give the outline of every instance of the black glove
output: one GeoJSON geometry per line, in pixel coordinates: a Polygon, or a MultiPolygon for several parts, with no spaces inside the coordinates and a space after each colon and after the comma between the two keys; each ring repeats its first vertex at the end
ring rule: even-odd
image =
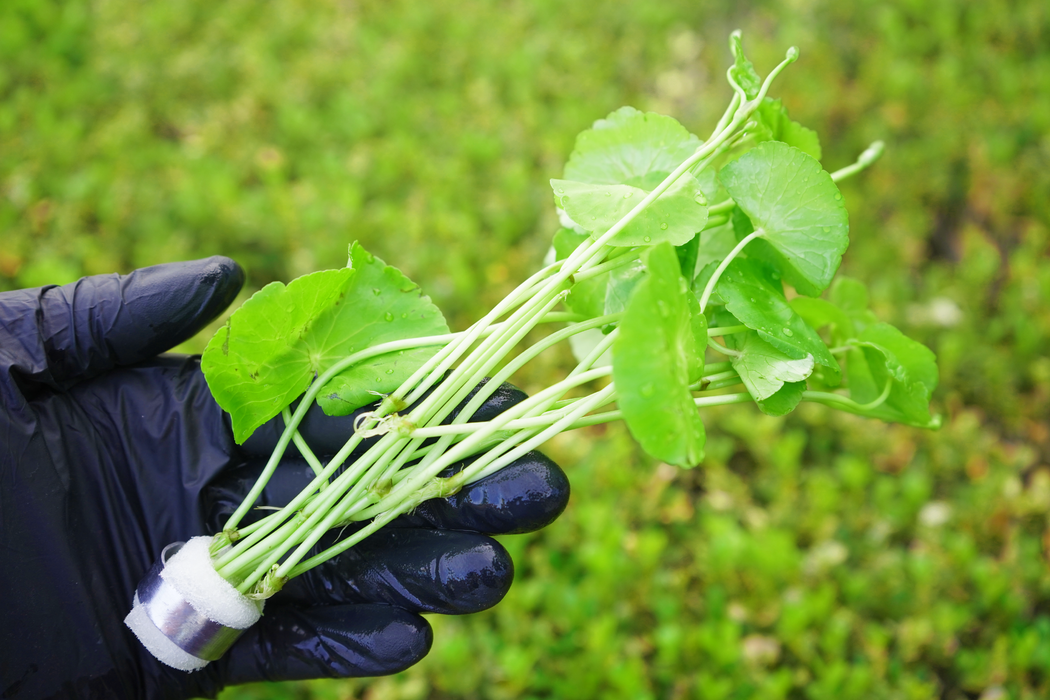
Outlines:
{"type": "MultiPolygon", "coordinates": [[[[155,356],[194,334],[233,300],[244,276],[232,260],[217,258],[145,268],[125,277],[97,275],[70,285],[0,293],[0,697],[182,698],[215,695],[224,685],[257,681],[389,674],[413,665],[429,651],[433,634],[419,612],[468,613],[491,607],[507,593],[513,566],[505,549],[485,535],[538,529],[556,518],[568,500],[568,483],[560,469],[537,452],[448,499],[429,502],[342,555],[292,581],[267,604],[264,617],[221,658],[195,674],[176,671],[154,659],[123,624],[138,582],[168,543],[216,531],[253,483],[282,428],[275,422],[262,427],[242,448],[233,442],[228,419],[211,398],[196,357],[155,356]]],[[[334,453],[347,438],[354,416],[333,420],[312,409],[300,430],[319,456],[334,453]]],[[[283,504],[313,477],[306,464],[291,447],[261,500],[265,504],[283,504]]],[[[490,417],[525,396],[505,384],[473,419],[490,417]]]]}

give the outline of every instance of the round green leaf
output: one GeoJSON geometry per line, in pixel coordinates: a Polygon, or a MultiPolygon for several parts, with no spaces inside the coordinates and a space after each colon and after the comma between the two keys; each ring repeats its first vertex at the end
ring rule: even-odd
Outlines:
{"type": "MultiPolygon", "coordinates": [[[[352,353],[393,340],[448,333],[448,327],[436,306],[404,275],[354,244],[351,248],[351,268],[318,272],[301,277],[286,285],[276,282],[264,287],[241,306],[211,340],[202,358],[202,367],[214,398],[231,415],[235,439],[240,442],[303,393],[315,377],[352,353]]],[[[401,354],[377,356],[347,370],[321,393],[344,414],[375,399],[371,391],[389,392],[406,379],[435,349],[425,348],[401,354]]]]}
{"type": "Polygon", "coordinates": [[[748,244],[747,255],[767,260],[777,266],[784,278],[801,294],[817,296],[830,284],[848,244],[848,218],[841,194],[829,175],[814,158],[798,149],[777,141],[769,141],[760,144],[721,170],[720,179],[738,206],[748,215],[756,230],[763,230],[762,236],[748,244]]]}
{"type": "MultiPolygon", "coordinates": [[[[706,225],[708,214],[707,200],[695,178],[688,173],[684,173],[665,191],[622,230],[609,241],[609,245],[622,246],[650,245],[664,241],[677,245],[687,243],[706,225]]],[[[599,236],[609,230],[650,193],[646,190],[626,185],[598,185],[566,180],[551,180],[557,203],[581,227],[599,236]]]]}
{"type": "Polygon", "coordinates": [[[815,330],[788,304],[778,280],[774,279],[772,270],[765,264],[757,260],[736,258],[728,265],[716,285],[717,292],[725,302],[726,307],[741,323],[758,332],[762,339],[793,359],[799,359],[808,356],[829,370],[837,377],[840,371],[839,364],[815,330]]]}
{"type": "Polygon", "coordinates": [[[593,184],[627,184],[650,191],[701,146],[702,142],[673,118],[654,113],[643,113],[631,107],[625,106],[594,123],[593,127],[579,134],[564,172],[564,179],[593,184]]]}
{"type": "Polygon", "coordinates": [[[619,335],[613,347],[613,376],[618,396],[618,403],[630,432],[648,454],[667,463],[691,468],[702,461],[705,436],[703,425],[689,390],[690,366],[700,354],[693,331],[694,320],[687,299],[691,294],[679,270],[677,255],[671,245],[664,243],[649,249],[646,261],[649,276],[637,285],[619,327],[619,335]]]}
{"type": "Polygon", "coordinates": [[[726,344],[737,350],[740,354],[731,358],[731,362],[751,396],[757,401],[763,401],[772,397],[787,383],[803,382],[813,372],[814,362],[812,355],[797,359],[792,357],[765,341],[754,330],[743,334],[726,335],[726,344]]]}
{"type": "Polygon", "coordinates": [[[938,371],[934,354],[924,345],[907,337],[891,325],[879,322],[868,326],[851,343],[861,351],[851,351],[848,362],[851,398],[861,404],[872,402],[883,392],[887,382],[891,382],[889,394],[883,404],[867,414],[872,416],[920,427],[940,427],[940,418],[930,416],[929,408],[930,398],[938,383],[938,371]]]}

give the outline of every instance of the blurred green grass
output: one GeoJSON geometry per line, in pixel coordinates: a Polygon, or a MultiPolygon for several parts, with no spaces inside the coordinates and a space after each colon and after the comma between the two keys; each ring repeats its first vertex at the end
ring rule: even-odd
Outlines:
{"type": "MultiPolygon", "coordinates": [[[[841,167],[876,137],[887,141],[887,154],[873,170],[843,185],[853,228],[842,270],[868,283],[878,315],[928,343],[939,356],[942,384],[935,401],[947,420],[939,433],[924,433],[807,407],[786,419],[770,419],[743,408],[709,412],[709,459],[701,469],[680,473],[646,460],[619,425],[563,435],[548,452],[567,467],[575,491],[567,514],[541,534],[503,538],[517,562],[516,583],[505,601],[490,612],[462,618],[433,618],[436,646],[423,663],[393,678],[261,685],[225,691],[224,700],[255,698],[984,698],[1050,697],[1050,202],[1050,11],[1042,2],[951,2],[947,0],[730,2],[459,2],[171,2],[5,0],[0,15],[0,289],[70,281],[76,277],[219,253],[239,259],[249,273],[249,289],[343,262],[354,238],[420,282],[457,328],[471,322],[539,264],[555,226],[547,180],[559,175],[577,132],[622,104],[669,113],[704,136],[728,101],[726,36],[738,26],[759,70],[768,70],[792,43],[803,53],[776,87],[794,116],[822,136],[826,168],[841,167]]],[[[529,391],[543,385],[564,358],[553,357],[519,381],[529,391]]],[[[201,350],[203,335],[181,349],[201,350]]]]}

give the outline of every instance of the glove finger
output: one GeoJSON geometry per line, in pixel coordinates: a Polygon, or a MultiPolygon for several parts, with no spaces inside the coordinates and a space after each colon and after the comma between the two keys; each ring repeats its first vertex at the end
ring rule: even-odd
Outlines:
{"type": "Polygon", "coordinates": [[[219,674],[227,685],[255,682],[380,676],[398,672],[416,663],[428,653],[434,639],[429,623],[418,615],[388,605],[344,605],[306,609],[272,606],[258,623],[248,630],[217,664],[223,664],[219,674]]]}
{"type": "Polygon", "coordinates": [[[25,381],[64,389],[76,382],[117,366],[134,364],[167,350],[194,335],[232,302],[244,282],[244,273],[232,259],[216,256],[203,260],[165,264],[139,269],[128,275],[97,275],[63,286],[50,286],[5,293],[0,304],[0,347],[18,350],[15,356],[10,349],[0,354],[0,365],[12,366],[25,381]]]}
{"type": "MultiPolygon", "coordinates": [[[[513,576],[513,564],[509,554],[497,541],[483,535],[468,532],[393,528],[380,530],[345,552],[288,583],[280,594],[282,600],[308,605],[326,605],[348,603],[384,603],[419,613],[466,614],[488,609],[498,603],[509,590],[513,576]]],[[[331,545],[338,533],[329,533],[320,546],[331,545]]]]}
{"type": "MultiPolygon", "coordinates": [[[[457,493],[444,498],[437,498],[424,502],[409,515],[403,516],[391,523],[391,527],[424,527],[475,531],[492,535],[521,533],[539,530],[552,522],[563,512],[569,501],[570,487],[568,478],[557,464],[538,451],[531,451],[498,472],[465,486],[457,493]]],[[[468,463],[462,463],[448,470],[448,476],[459,471],[468,463]]]]}
{"type": "MultiPolygon", "coordinates": [[[[492,535],[531,532],[550,524],[564,511],[570,496],[569,480],[559,466],[540,452],[533,450],[498,472],[466,486],[461,491],[448,497],[426,501],[409,514],[393,521],[388,527],[466,530],[492,535]]],[[[240,468],[227,470],[203,491],[203,512],[210,532],[218,532],[240,504],[265,466],[263,458],[254,458],[240,468]]],[[[315,477],[306,461],[296,457],[286,457],[271,478],[256,504],[243,521],[246,525],[270,513],[269,509],[286,505],[315,477]]],[[[464,468],[462,464],[449,469],[450,474],[464,468]]]]}
{"type": "MultiPolygon", "coordinates": [[[[355,420],[360,414],[376,409],[378,403],[362,407],[346,416],[327,416],[315,402],[307,412],[298,430],[311,448],[319,455],[335,455],[353,434],[355,420]]],[[[512,384],[504,383],[496,389],[473,415],[469,422],[482,422],[490,420],[504,411],[526,399],[527,395],[512,384]]],[[[285,423],[280,415],[256,430],[241,447],[247,454],[268,456],[276,446],[284,429],[285,423]]],[[[489,383],[487,379],[482,381],[444,422],[449,423],[458,416],[460,410],[483,387],[489,383]]],[[[347,461],[349,463],[360,456],[380,438],[376,437],[363,440],[347,461]]],[[[298,450],[291,443],[285,454],[297,456],[298,450]]],[[[412,411],[411,406],[402,413],[412,411]]]]}

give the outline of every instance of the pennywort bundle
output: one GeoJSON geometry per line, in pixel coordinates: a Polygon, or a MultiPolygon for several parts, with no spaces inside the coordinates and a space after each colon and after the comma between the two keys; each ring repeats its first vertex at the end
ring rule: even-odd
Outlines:
{"type": "Polygon", "coordinates": [[[624,106],[579,135],[562,177],[550,181],[560,221],[547,263],[468,329],[452,333],[435,305],[405,276],[353,243],[347,266],[265,286],[239,309],[209,343],[201,364],[216,401],[231,415],[236,439],[243,442],[263,423],[282,414],[287,427],[258,482],[210,545],[213,569],[243,596],[265,600],[290,579],[344,551],[404,512],[495,472],[562,431],[622,419],[642,448],[655,459],[685,468],[704,460],[703,407],[752,402],[765,414],[783,416],[805,400],[873,418],[930,428],[939,424],[928,408],[938,375],[933,353],[868,311],[863,284],[834,276],[848,244],[848,216],[836,182],[861,171],[879,157],[883,146],[876,142],[851,166],[829,173],[822,166],[818,135],[791,119],[781,102],[767,95],[774,79],[799,56],[796,48],[762,80],[742,51],[739,32],[730,41],[735,62],[726,75],[735,95],[709,137],[702,141],[672,118],[624,106]],[[539,354],[568,340],[579,363],[558,381],[490,421],[466,422],[498,386],[539,354]],[[291,441],[308,460],[316,476],[289,504],[249,524],[244,521],[291,441]],[[346,415],[379,399],[378,406],[361,416],[343,448],[326,465],[317,460],[296,429],[315,400],[331,415],[346,415]],[[326,532],[363,522],[320,551],[315,547],[326,532]],[[445,469],[471,456],[470,465],[452,476],[442,476],[445,469]],[[520,345],[540,325],[550,331],[525,348],[520,345]],[[373,444],[349,464],[348,457],[366,439],[373,444]]]}

